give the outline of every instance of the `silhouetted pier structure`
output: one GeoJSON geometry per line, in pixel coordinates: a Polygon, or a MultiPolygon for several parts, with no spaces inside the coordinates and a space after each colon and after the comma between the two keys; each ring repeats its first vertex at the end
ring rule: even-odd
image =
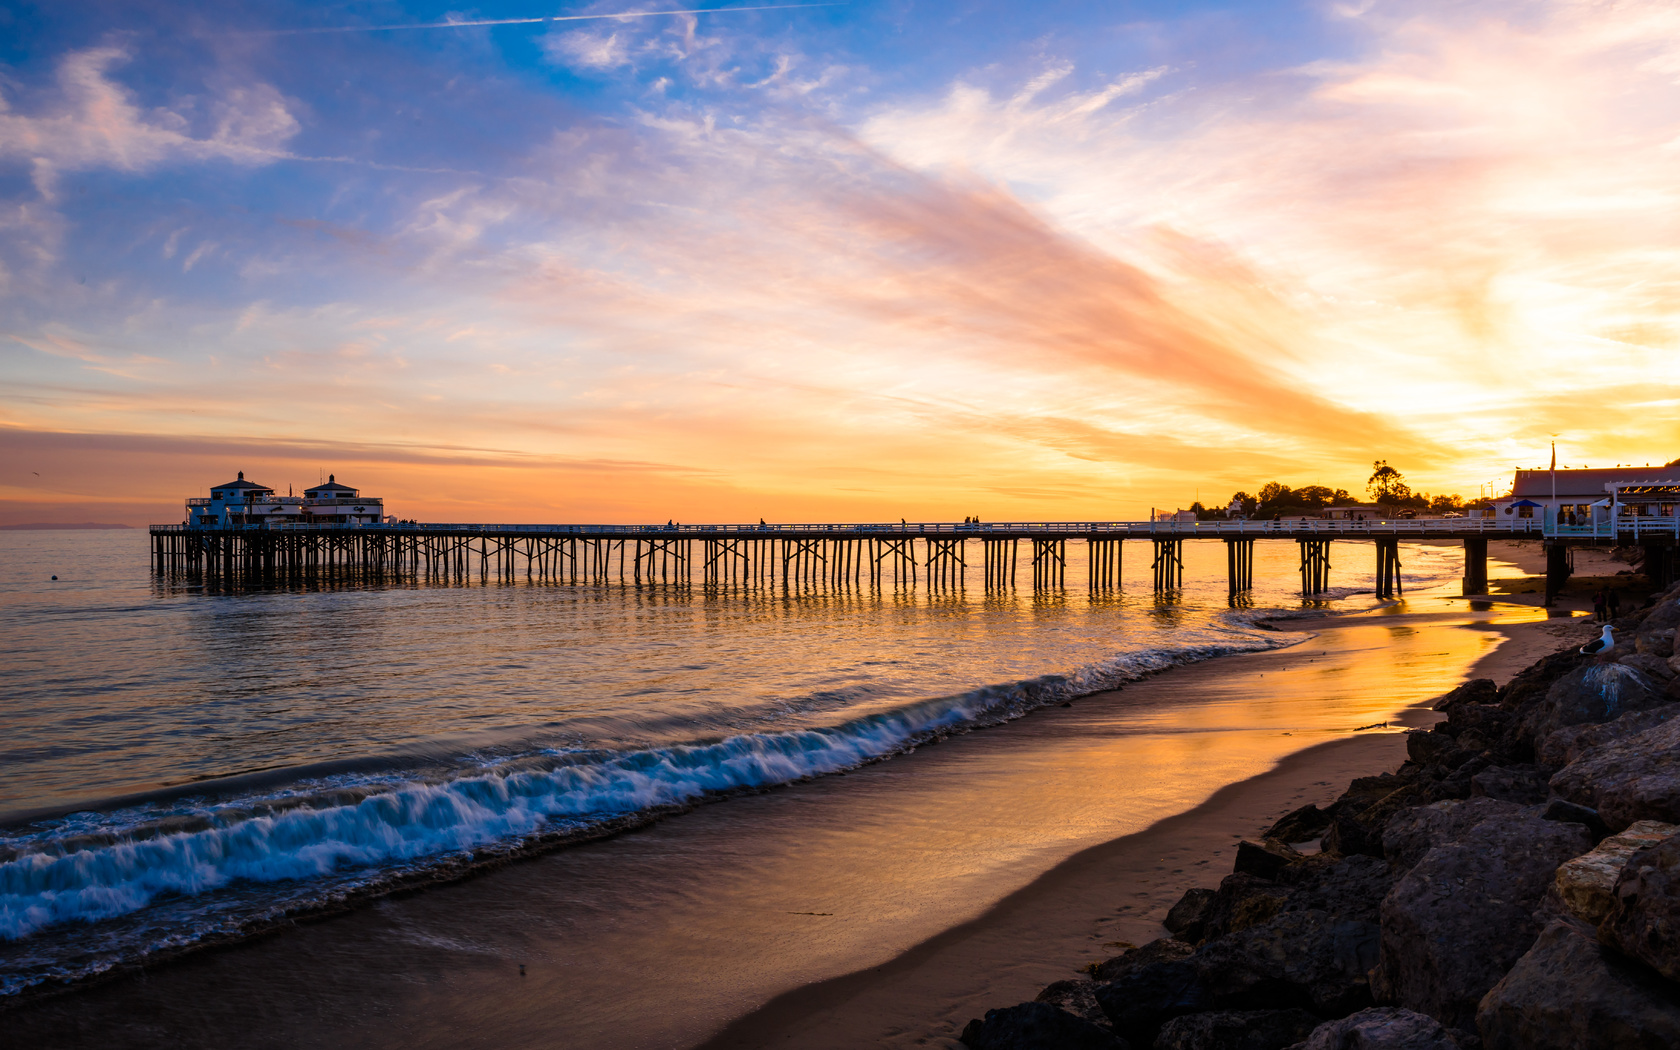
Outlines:
{"type": "Polygon", "coordinates": [[[1399,545],[1402,540],[1459,541],[1465,548],[1464,594],[1486,593],[1488,540],[1529,538],[1544,541],[1548,552],[1548,594],[1558,591],[1569,574],[1568,547],[1595,543],[1646,546],[1648,570],[1659,585],[1673,582],[1680,526],[1675,519],[1640,519],[1616,529],[1555,528],[1538,520],[1431,519],[1411,521],[1276,521],[676,525],[269,524],[216,528],[158,525],[151,527],[154,569],[163,574],[279,582],[320,578],[465,577],[532,578],[570,583],[676,584],[715,587],[876,587],[924,584],[935,591],[964,587],[969,556],[978,552],[986,590],[1015,588],[1024,544],[1033,590],[1065,588],[1069,542],[1086,544],[1087,586],[1093,594],[1120,588],[1124,543],[1141,540],[1151,544],[1153,589],[1166,594],[1184,586],[1183,543],[1213,539],[1226,543],[1228,592],[1233,598],[1253,588],[1256,540],[1294,541],[1298,545],[1302,595],[1311,597],[1329,590],[1331,541],[1371,541],[1375,550],[1376,594],[1387,599],[1402,593],[1399,545]]]}

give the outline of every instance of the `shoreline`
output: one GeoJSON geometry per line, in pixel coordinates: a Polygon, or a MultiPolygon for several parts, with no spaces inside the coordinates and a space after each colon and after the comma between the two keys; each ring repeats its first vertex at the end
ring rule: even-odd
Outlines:
{"type": "MultiPolygon", "coordinates": [[[[1091,915],[1114,909],[1116,901],[1146,898],[1146,903],[1120,906],[1134,913],[1122,936],[1104,945],[1108,954],[1170,934],[1159,922],[1184,890],[1196,885],[1216,886],[1226,872],[1217,862],[1235,854],[1234,845],[1301,805],[1328,803],[1351,779],[1399,764],[1407,756],[1403,736],[1391,732],[1329,741],[1288,754],[1269,771],[1223,787],[1194,809],[1164,819],[1143,830],[1081,851],[1004,899],[984,915],[916,946],[885,965],[793,989],[729,1024],[696,1046],[696,1050],[750,1050],[757,1047],[937,1046],[963,1050],[959,1036],[968,1020],[995,1006],[1032,999],[1048,982],[1041,972],[978,987],[965,996],[940,998],[946,971],[965,960],[986,959],[994,971],[1007,971],[1008,952],[1030,937],[1038,946],[1048,939],[1089,953],[1091,945],[1071,932],[1091,915]],[[1162,861],[1205,865],[1200,877],[1162,861]]],[[[1501,686],[1536,660],[1574,643],[1572,621],[1539,620],[1499,625],[1507,640],[1474,662],[1464,678],[1492,678],[1501,686]]],[[[1330,630],[1389,613],[1381,609],[1342,617],[1282,622],[1297,630],[1330,630]]],[[[1413,705],[1401,717],[1426,725],[1440,717],[1425,705],[1413,705]]],[[[1067,968],[1050,981],[1077,976],[1079,954],[1069,951],[1067,968]]],[[[1243,656],[1256,660],[1289,652],[1285,649],[1243,656]]]]}
{"type": "MultiPolygon", "coordinates": [[[[917,806],[899,796],[906,789],[920,790],[922,802],[947,802],[956,784],[968,791],[972,776],[1003,777],[995,789],[997,800],[1017,799],[1022,790],[1043,792],[1042,775],[1062,775],[1070,780],[1061,794],[1044,796],[1051,811],[1060,812],[1090,793],[1080,776],[1105,770],[1102,734],[1115,719],[1143,719],[1143,725],[1125,732],[1160,732],[1148,719],[1150,697],[1187,696],[1222,689],[1242,702],[1254,691],[1241,680],[1258,660],[1269,674],[1285,671],[1298,677],[1261,691],[1265,696],[1288,688],[1288,682],[1312,680],[1316,654],[1310,642],[1280,649],[1237,655],[1175,667],[1171,675],[1159,674],[1127,686],[1123,692],[1093,694],[1063,707],[1040,708],[1032,717],[967,735],[950,747],[920,748],[915,754],[847,773],[853,779],[821,778],[734,800],[730,806],[702,806],[680,821],[666,821],[616,838],[604,848],[586,846],[548,854],[451,886],[395,897],[338,917],[250,942],[190,955],[165,966],[149,968],[136,977],[121,977],[7,1010],[7,1022],[51,1031],[53,1019],[74,1018],[108,1045],[135,1045],[122,1035],[125,1016],[152,1017],[154,1024],[175,1013],[174,1006],[202,995],[204,984],[218,981],[221,970],[235,970],[234,983],[260,989],[259,996],[270,1001],[269,1019],[276,1025],[275,1045],[328,1045],[343,1038],[366,1045],[417,1045],[429,1041],[413,1029],[369,1031],[367,1019],[411,1012],[424,1018],[428,1032],[462,1031],[480,1024],[488,1003],[513,1016],[501,1017],[486,1030],[485,1045],[536,1045],[554,1035],[549,1015],[529,1012],[523,994],[513,1001],[504,982],[514,959],[532,959],[532,979],[553,964],[555,948],[535,946],[499,914],[491,914],[492,935],[458,915],[500,907],[499,900],[510,897],[535,917],[571,908],[575,895],[545,896],[556,891],[543,884],[545,871],[562,879],[599,879],[634,862],[622,856],[641,850],[678,848],[678,857],[690,863],[714,863],[712,854],[739,849],[740,835],[749,836],[749,845],[764,852],[761,859],[742,861],[745,867],[794,864],[797,871],[772,890],[787,893],[790,903],[810,894],[810,879],[832,877],[822,857],[841,858],[855,851],[856,846],[813,844],[808,827],[790,826],[780,833],[761,824],[765,816],[817,805],[816,814],[839,807],[825,833],[842,841],[849,832],[847,813],[880,812],[863,820],[880,822],[880,813],[895,814],[887,825],[905,844],[897,848],[880,847],[884,856],[915,849],[925,835],[939,833],[948,820],[916,813],[925,826],[902,826],[917,806]],[[440,941],[470,936],[489,944],[464,956],[452,949],[413,961],[406,959],[392,975],[390,961],[392,950],[413,951],[406,934],[389,926],[393,913],[405,924],[433,931],[426,937],[440,941]],[[287,1004],[320,994],[293,981],[274,978],[300,966],[324,967],[328,979],[341,987],[330,996],[332,1007],[318,1007],[323,1016],[302,1026],[287,1004]],[[816,848],[819,853],[804,861],[784,852],[777,835],[786,833],[789,847],[801,852],[816,848]],[[1047,764],[999,773],[999,764],[1020,764],[1024,755],[1047,764]],[[415,999],[414,979],[425,985],[441,985],[415,999]],[[1075,745],[1095,731],[1085,754],[1075,745]]],[[[706,1031],[746,1023],[772,1007],[784,995],[794,995],[831,978],[832,972],[812,974],[823,980],[786,985],[754,1003],[751,986],[731,994],[750,996],[736,1006],[717,1002],[701,1010],[714,1012],[714,1019],[692,1018],[686,1039],[672,1033],[637,1039],[617,1034],[625,1026],[623,1016],[586,1019],[600,1037],[592,1040],[580,1030],[575,1041],[582,1045],[643,1045],[692,1046],[706,1031]]],[[[1433,638],[1428,625],[1451,621],[1462,627],[1470,617],[1458,612],[1428,612],[1405,618],[1381,611],[1326,618],[1311,628],[1305,620],[1278,621],[1287,630],[1322,629],[1350,639],[1362,632],[1373,637],[1353,649],[1352,662],[1390,657],[1382,640],[1397,631],[1411,638],[1415,650],[1420,632],[1433,638]]],[[[1279,768],[1309,779],[1335,755],[1338,767],[1364,772],[1376,756],[1400,747],[1398,733],[1380,733],[1297,748],[1259,777],[1279,780],[1279,768]]],[[[833,950],[843,957],[881,965],[925,942],[943,937],[981,916],[956,912],[950,920],[918,914],[917,908],[905,904],[906,939],[884,957],[856,954],[873,941],[856,942],[856,934],[845,929],[833,950]]],[[[761,889],[737,905],[731,921],[718,920],[717,944],[786,938],[789,919],[775,920],[777,900],[769,900],[761,889]]],[[[185,1035],[181,1045],[217,1045],[218,1038],[244,1021],[228,1010],[205,1006],[191,1020],[177,1019],[185,1035]]],[[[1085,935],[1082,942],[1092,951],[1113,940],[1135,940],[1156,925],[1144,917],[1172,902],[1164,900],[1133,908],[1130,916],[1121,916],[1096,939],[1085,935]]],[[[1401,705],[1383,697],[1366,697],[1364,707],[1350,708],[1347,717],[1329,716],[1341,726],[1308,720],[1308,734],[1341,735],[1359,725],[1378,720],[1368,712],[1391,714],[1401,705]]],[[[1227,700],[1224,707],[1210,708],[1216,729],[1234,716],[1241,725],[1256,717],[1285,719],[1278,727],[1287,736],[1290,716],[1227,700]]],[[[1243,832],[1313,798],[1293,797],[1285,790],[1255,811],[1245,811],[1239,822],[1243,832]]],[[[1168,820],[1183,823],[1213,801],[1202,797],[1180,806],[1170,796],[1148,800],[1168,820]]],[[[1268,734],[1228,737],[1205,726],[1184,730],[1191,735],[1160,738],[1168,750],[1201,739],[1236,742],[1251,739],[1262,741],[1268,734]]],[[[1458,669],[1448,674],[1420,651],[1413,672],[1440,685],[1429,694],[1439,694],[1458,680],[1458,669]]],[[[822,916],[839,913],[855,900],[836,887],[836,897],[781,914],[822,916]]],[[[702,880],[694,892],[725,893],[724,905],[738,892],[717,881],[737,876],[705,873],[683,877],[702,880]]],[[[1037,877],[1025,880],[1026,887],[1001,894],[991,907],[1026,891],[1047,875],[1027,851],[1011,865],[1032,864],[1037,877]]],[[[1218,784],[1211,792],[1216,800],[1245,794],[1241,786],[1255,777],[1237,776],[1218,784]]],[[[631,877],[658,879],[640,884],[646,893],[667,893],[668,869],[631,877]]],[[[978,888],[1007,876],[1008,864],[993,874],[966,872],[961,875],[978,888]]],[[[648,958],[666,958],[686,947],[665,939],[648,958]]],[[[1462,631],[1454,635],[1460,648],[1486,645],[1487,639],[1462,631]]],[[[1092,839],[1099,850],[1131,836],[1110,834],[1092,839]]],[[[1503,635],[1526,624],[1479,625],[1503,635]]],[[[919,877],[906,884],[944,886],[937,877],[919,877]]],[[[625,1004],[600,1007],[604,1014],[634,1012],[625,1004]]],[[[997,1003],[996,989],[981,988],[974,995],[997,1003]]],[[[532,980],[529,991],[558,989],[558,985],[532,980]]],[[[1022,827],[1036,827],[1037,812],[1023,815],[1022,827]]],[[[1326,781],[1317,797],[1327,801],[1334,789],[1326,781]]],[[[897,940],[891,921],[878,923],[892,940],[897,940]]],[[[631,895],[658,914],[660,903],[631,895]]],[[[698,959],[715,950],[697,942],[698,959]]],[[[1142,834],[1161,822],[1152,818],[1142,823],[1142,834]]],[[[708,921],[710,907],[697,914],[696,921],[708,921]]],[[[1046,869],[1053,873],[1070,858],[1064,858],[1046,869]]],[[[986,803],[969,815],[968,820],[995,803],[986,803]]],[[[1510,642],[1494,647],[1493,654],[1508,650],[1510,642]]],[[[633,951],[626,972],[636,972],[633,951]]],[[[683,923],[675,916],[667,919],[681,929],[683,923]]],[[[959,897],[970,891],[952,889],[948,892],[959,897]]],[[[679,885],[674,890],[688,895],[689,888],[679,885]]],[[[954,1018],[958,1028],[967,1017],[954,1018]]],[[[530,925],[522,915],[518,926],[530,925]]]]}

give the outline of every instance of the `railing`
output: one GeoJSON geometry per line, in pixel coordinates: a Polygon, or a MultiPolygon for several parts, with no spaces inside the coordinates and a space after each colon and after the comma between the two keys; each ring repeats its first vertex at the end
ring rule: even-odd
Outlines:
{"type": "MultiPolygon", "coordinates": [[[[1189,522],[1075,522],[939,523],[660,524],[640,525],[604,524],[545,525],[433,523],[373,523],[351,524],[268,522],[226,528],[268,531],[368,531],[621,537],[700,538],[803,535],[811,536],[997,538],[1023,537],[1182,538],[1337,536],[1548,535],[1540,519],[1405,519],[1388,521],[1299,519],[1290,521],[1221,520],[1189,522]]],[[[182,524],[152,525],[154,532],[203,531],[182,524]]],[[[1670,523],[1664,534],[1674,533],[1676,523],[1670,523]]]]}

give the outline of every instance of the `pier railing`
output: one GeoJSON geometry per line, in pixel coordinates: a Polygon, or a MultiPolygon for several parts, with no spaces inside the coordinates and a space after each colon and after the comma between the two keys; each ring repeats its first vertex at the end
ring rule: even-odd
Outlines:
{"type": "MultiPolygon", "coordinates": [[[[1110,521],[959,523],[942,522],[860,523],[615,524],[389,523],[350,524],[278,522],[229,527],[265,531],[376,531],[460,534],[707,538],[726,536],[748,538],[774,536],[996,538],[1058,537],[1149,538],[1291,538],[1395,536],[1458,538],[1467,536],[1552,535],[1559,530],[1546,528],[1540,520],[1451,519],[1341,520],[1294,519],[1285,521],[1247,520],[1217,520],[1190,522],[1110,521]]],[[[151,525],[153,532],[205,531],[181,524],[151,525]]],[[[1667,519],[1666,534],[1674,533],[1680,519],[1667,519]]],[[[1582,535],[1593,536],[1591,528],[1583,528],[1582,535]]],[[[1607,525],[1598,535],[1610,536],[1607,525]]]]}

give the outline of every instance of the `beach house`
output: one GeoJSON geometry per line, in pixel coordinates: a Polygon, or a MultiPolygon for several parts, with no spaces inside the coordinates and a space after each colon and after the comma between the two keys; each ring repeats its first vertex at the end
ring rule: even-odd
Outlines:
{"type": "Polygon", "coordinates": [[[383,498],[361,496],[358,489],[336,482],[335,475],[329,475],[327,482],[305,490],[303,501],[303,519],[308,523],[341,525],[372,524],[380,522],[383,516],[383,498]]]}

